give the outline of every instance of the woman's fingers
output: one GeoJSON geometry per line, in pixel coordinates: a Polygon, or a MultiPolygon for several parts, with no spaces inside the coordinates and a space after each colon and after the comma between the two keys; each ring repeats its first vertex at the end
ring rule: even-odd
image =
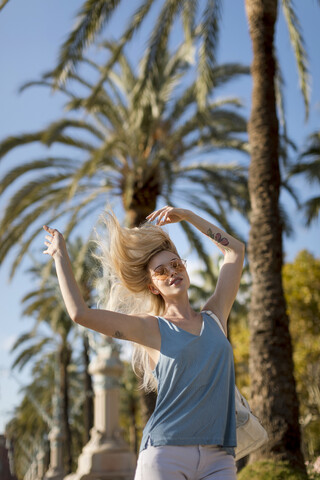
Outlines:
{"type": "Polygon", "coordinates": [[[44,225],[43,228],[45,230],[52,235],[56,232],[56,229],[54,229],[46,225],[44,225]]]}
{"type": "Polygon", "coordinates": [[[148,215],[146,218],[150,221],[154,220],[154,218],[156,218],[163,209],[164,208],[165,208],[167,207],[163,207],[163,208],[155,211],[148,215]]]}
{"type": "Polygon", "coordinates": [[[167,219],[169,214],[172,209],[172,207],[166,206],[160,209],[156,210],[146,217],[148,221],[152,221],[156,218],[158,217],[157,224],[162,223],[167,219]]]}
{"type": "Polygon", "coordinates": [[[44,243],[47,248],[43,252],[44,254],[48,254],[52,256],[52,258],[55,254],[58,248],[61,248],[61,237],[63,241],[63,237],[59,234],[58,230],[52,228],[44,224],[43,229],[49,234],[45,236],[45,240],[44,243]]]}

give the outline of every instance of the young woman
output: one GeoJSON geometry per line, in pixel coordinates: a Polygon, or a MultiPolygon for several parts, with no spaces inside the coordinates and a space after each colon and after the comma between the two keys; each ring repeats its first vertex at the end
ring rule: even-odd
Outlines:
{"type": "Polygon", "coordinates": [[[133,360],[135,367],[144,370],[144,387],[150,390],[156,389],[158,393],[156,408],[144,429],[135,480],[236,480],[234,449],[236,445],[236,428],[234,386],[234,367],[232,347],[211,315],[218,319],[226,332],[228,317],[240,283],[244,257],[244,244],[189,210],[166,206],[154,212],[147,217],[148,222],[138,228],[129,229],[121,227],[113,215],[108,215],[106,220],[109,239],[104,249],[101,260],[105,267],[109,286],[107,309],[90,309],[85,304],[73,275],[63,236],[57,230],[44,226],[47,233],[45,244],[48,248],[43,252],[54,257],[60,287],[67,310],[73,321],[106,335],[134,342],[136,347],[133,360]],[[225,256],[213,295],[208,300],[200,313],[192,309],[188,299],[188,289],[190,282],[185,266],[169,236],[161,227],[181,221],[187,221],[212,240],[225,256]]]}

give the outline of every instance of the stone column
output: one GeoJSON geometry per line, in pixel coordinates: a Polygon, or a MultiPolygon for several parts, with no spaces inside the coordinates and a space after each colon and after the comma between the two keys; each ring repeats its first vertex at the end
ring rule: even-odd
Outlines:
{"type": "Polygon", "coordinates": [[[53,401],[54,404],[53,409],[53,423],[48,437],[50,444],[50,463],[49,468],[44,477],[45,480],[61,480],[64,478],[63,455],[63,444],[64,436],[62,426],[61,417],[61,413],[59,397],[58,393],[55,393],[53,401]]]}
{"type": "Polygon", "coordinates": [[[37,463],[37,480],[42,480],[44,479],[45,471],[45,459],[46,455],[45,451],[43,447],[40,447],[36,457],[37,463]]]}
{"type": "Polygon", "coordinates": [[[119,356],[119,350],[113,340],[105,339],[104,344],[98,350],[96,358],[91,362],[89,370],[93,377],[94,399],[94,426],[91,431],[91,438],[83,450],[79,458],[77,473],[66,476],[67,480],[97,480],[133,480],[136,463],[136,455],[130,451],[128,446],[122,437],[119,425],[119,382],[123,369],[119,356]]]}

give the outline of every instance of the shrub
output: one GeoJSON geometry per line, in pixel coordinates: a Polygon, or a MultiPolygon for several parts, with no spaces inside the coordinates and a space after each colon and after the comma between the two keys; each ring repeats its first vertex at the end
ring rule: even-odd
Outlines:
{"type": "Polygon", "coordinates": [[[297,469],[292,466],[287,462],[264,461],[260,461],[248,465],[241,470],[237,477],[238,480],[308,480],[308,476],[302,471],[297,469]]]}

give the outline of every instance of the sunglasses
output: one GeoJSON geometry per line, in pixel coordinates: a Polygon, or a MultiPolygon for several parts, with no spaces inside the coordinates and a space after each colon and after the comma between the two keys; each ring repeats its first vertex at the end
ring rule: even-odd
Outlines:
{"type": "Polygon", "coordinates": [[[162,265],[158,266],[152,275],[152,277],[154,277],[159,280],[164,280],[168,277],[169,277],[172,270],[176,271],[174,272],[179,272],[185,270],[186,266],[186,260],[180,259],[175,259],[170,262],[166,265],[162,265]]]}

